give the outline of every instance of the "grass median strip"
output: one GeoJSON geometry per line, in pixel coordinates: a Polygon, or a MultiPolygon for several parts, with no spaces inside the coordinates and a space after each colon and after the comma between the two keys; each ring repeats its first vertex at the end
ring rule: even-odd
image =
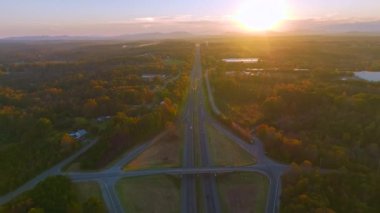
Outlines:
{"type": "Polygon", "coordinates": [[[83,203],[84,202],[85,202],[90,198],[92,197],[97,199],[103,203],[105,206],[101,192],[100,186],[95,182],[81,182],[79,183],[73,183],[74,190],[77,196],[78,196],[78,200],[83,203]]]}
{"type": "Polygon", "coordinates": [[[213,127],[211,125],[207,125],[207,128],[209,139],[210,150],[213,163],[217,166],[242,166],[255,164],[255,160],[253,156],[252,156],[232,141],[219,132],[213,127]]]}
{"type": "Polygon", "coordinates": [[[157,176],[138,177],[130,178],[126,178],[119,181],[116,186],[123,206],[126,212],[139,212],[143,213],[145,212],[149,213],[154,212],[164,212],[168,213],[175,212],[180,212],[180,179],[174,177],[172,176],[161,175],[157,176]]]}
{"type": "Polygon", "coordinates": [[[241,213],[260,212],[265,212],[268,191],[269,189],[269,184],[268,179],[264,176],[260,174],[251,172],[242,172],[240,173],[226,174],[217,176],[217,181],[220,197],[223,212],[237,212],[241,213]]]}

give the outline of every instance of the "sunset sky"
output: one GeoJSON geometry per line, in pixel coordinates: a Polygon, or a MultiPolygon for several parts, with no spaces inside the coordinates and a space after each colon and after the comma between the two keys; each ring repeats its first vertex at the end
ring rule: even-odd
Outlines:
{"type": "Polygon", "coordinates": [[[200,33],[221,32],[252,30],[280,30],[282,22],[289,20],[313,20],[331,22],[358,22],[379,20],[380,1],[372,0],[272,0],[261,1],[257,0],[194,0],[190,1],[178,0],[141,0],[135,1],[125,0],[0,0],[0,37],[26,35],[114,35],[130,33],[184,31],[200,33]],[[273,8],[282,4],[281,8],[273,8]],[[267,20],[272,18],[276,20],[267,20]]]}

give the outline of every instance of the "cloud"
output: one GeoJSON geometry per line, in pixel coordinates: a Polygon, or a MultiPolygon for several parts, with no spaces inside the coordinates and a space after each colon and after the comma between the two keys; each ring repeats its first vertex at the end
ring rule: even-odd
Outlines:
{"type": "Polygon", "coordinates": [[[108,21],[103,23],[108,24],[126,24],[151,23],[155,22],[156,23],[164,23],[180,21],[186,20],[190,20],[191,18],[191,16],[172,16],[174,17],[166,16],[161,16],[157,17],[141,17],[124,20],[108,21]]]}
{"type": "Polygon", "coordinates": [[[134,20],[137,22],[155,22],[156,20],[156,18],[154,17],[145,17],[141,18],[135,18],[134,20]]]}

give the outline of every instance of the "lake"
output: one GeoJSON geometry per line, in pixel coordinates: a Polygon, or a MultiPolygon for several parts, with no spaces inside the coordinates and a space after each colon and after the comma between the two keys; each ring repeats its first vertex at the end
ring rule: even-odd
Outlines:
{"type": "Polygon", "coordinates": [[[359,78],[362,79],[369,81],[376,82],[380,82],[380,72],[366,71],[362,71],[358,72],[354,72],[354,75],[359,78]]]}

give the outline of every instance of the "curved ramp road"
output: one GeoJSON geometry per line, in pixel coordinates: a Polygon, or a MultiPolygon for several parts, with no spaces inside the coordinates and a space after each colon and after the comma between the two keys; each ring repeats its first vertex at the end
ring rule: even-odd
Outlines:
{"type": "MultiPolygon", "coordinates": [[[[132,160],[153,144],[164,136],[168,132],[163,132],[154,139],[133,149],[127,153],[111,167],[99,172],[87,172],[65,173],[61,172],[62,167],[69,163],[89,149],[96,141],[92,141],[76,153],[60,163],[29,181],[14,191],[0,198],[0,204],[4,204],[24,192],[34,187],[35,185],[49,176],[56,175],[66,175],[71,178],[74,182],[95,181],[99,183],[104,200],[110,212],[120,213],[124,211],[115,188],[116,182],[122,178],[164,174],[169,175],[173,175],[182,177],[181,190],[182,201],[181,206],[181,212],[188,213],[196,213],[200,207],[197,203],[196,182],[194,177],[199,176],[201,181],[201,189],[203,202],[205,206],[203,210],[208,213],[221,212],[215,176],[217,174],[236,172],[257,172],[266,176],[269,180],[270,184],[266,212],[273,213],[279,211],[279,197],[281,186],[281,174],[290,167],[288,165],[280,164],[266,157],[261,141],[256,138],[256,144],[248,144],[208,115],[205,109],[205,100],[202,87],[202,72],[200,56],[200,46],[197,44],[195,52],[195,60],[190,80],[191,84],[189,93],[182,120],[184,124],[184,141],[183,164],[182,168],[168,168],[130,171],[126,172],[122,170],[123,166],[132,160]],[[213,126],[220,132],[233,141],[257,159],[257,164],[252,166],[240,167],[213,167],[209,154],[209,150],[207,140],[207,132],[205,126],[206,122],[213,126]],[[199,153],[201,167],[196,167],[195,163],[197,154],[199,153]],[[199,146],[199,150],[195,149],[199,146]]],[[[216,114],[221,114],[213,100],[211,88],[207,74],[206,75],[206,85],[208,97],[211,103],[212,108],[216,114]]]]}
{"type": "MultiPolygon", "coordinates": [[[[261,171],[269,178],[270,186],[268,197],[267,206],[266,211],[271,213],[275,212],[279,212],[279,205],[280,201],[279,198],[281,190],[281,177],[284,172],[289,169],[289,165],[281,164],[274,161],[267,157],[264,150],[262,143],[257,137],[253,138],[255,141],[254,145],[247,143],[209,116],[207,116],[208,122],[215,127],[218,131],[222,133],[236,143],[242,148],[252,155],[256,157],[257,165],[262,165],[266,168],[261,171]]],[[[208,76],[208,72],[206,72],[205,77],[206,83],[206,87],[208,91],[208,96],[210,103],[212,107],[211,108],[216,115],[220,115],[221,113],[214,101],[214,99],[208,76]]]]}

